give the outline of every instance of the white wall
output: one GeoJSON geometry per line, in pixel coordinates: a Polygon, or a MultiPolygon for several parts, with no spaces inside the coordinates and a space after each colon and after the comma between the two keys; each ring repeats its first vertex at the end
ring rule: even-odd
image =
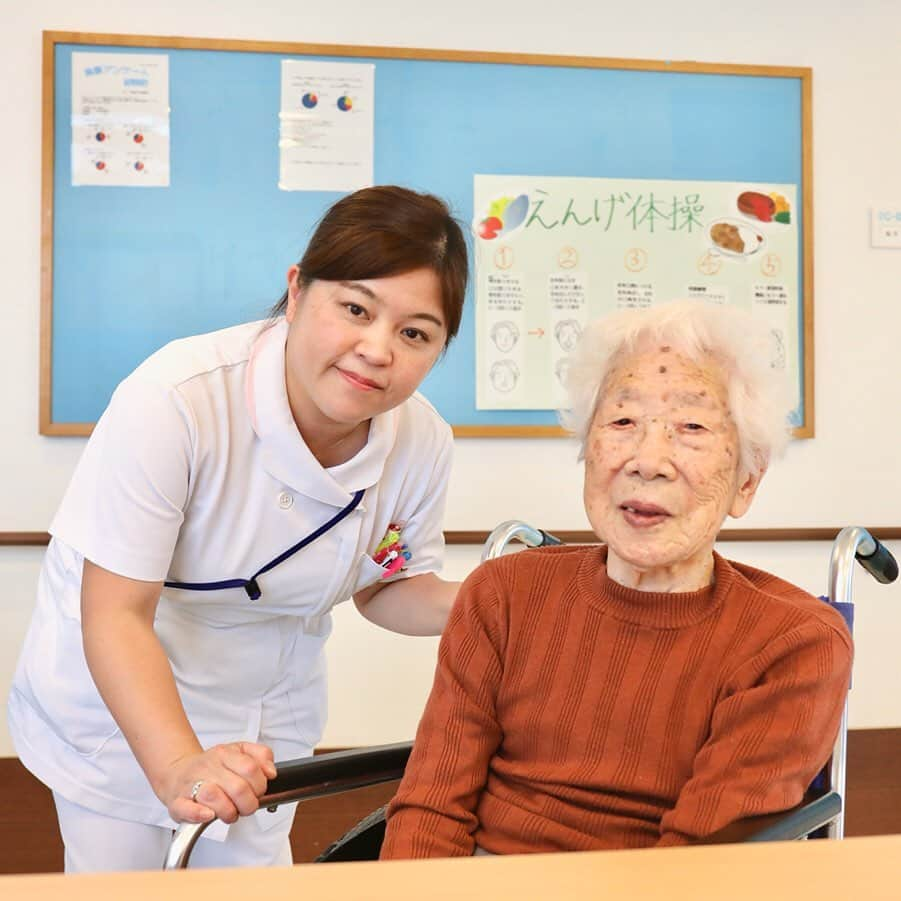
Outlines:
{"type": "MultiPolygon", "coordinates": [[[[470,0],[428,7],[424,0],[392,0],[388,6],[357,0],[331,5],[298,0],[160,0],[152,4],[128,0],[35,0],[27,5],[0,0],[0,210],[0,333],[4,340],[0,371],[5,416],[0,453],[0,531],[46,530],[84,441],[37,435],[40,201],[41,30],[148,34],[809,66],[814,69],[816,439],[796,443],[767,479],[743,525],[750,527],[828,526],[854,522],[875,526],[901,526],[901,481],[898,476],[901,397],[897,345],[901,322],[901,252],[869,248],[868,208],[886,202],[901,204],[901,119],[894,91],[901,89],[901,8],[888,0],[860,0],[855,6],[836,0],[763,0],[740,7],[710,0],[651,0],[629,6],[604,0],[562,0],[550,3],[470,0]]],[[[571,442],[559,440],[468,440],[459,440],[446,528],[487,529],[504,518],[523,518],[551,529],[587,529],[581,506],[581,474],[571,442]]],[[[436,642],[391,636],[363,623],[350,607],[340,610],[331,649],[333,704],[325,744],[363,744],[409,737],[428,688],[436,642]]],[[[901,726],[901,657],[892,638],[901,635],[901,589],[878,585],[859,575],[858,652],[852,726],[901,726]]],[[[5,693],[30,610],[40,555],[38,549],[0,548],[0,692],[5,693]]],[[[818,591],[826,577],[826,544],[725,545],[725,553],[777,572],[818,591]]],[[[448,574],[461,576],[475,563],[477,550],[457,548],[449,554],[448,574]]],[[[0,755],[13,753],[6,732],[0,727],[0,755]]]]}

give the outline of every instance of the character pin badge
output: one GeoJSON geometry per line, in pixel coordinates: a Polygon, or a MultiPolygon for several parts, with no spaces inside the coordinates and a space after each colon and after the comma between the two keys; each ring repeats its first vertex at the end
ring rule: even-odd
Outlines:
{"type": "Polygon", "coordinates": [[[382,579],[387,578],[402,570],[406,562],[410,560],[412,556],[406,544],[402,542],[401,535],[404,523],[391,523],[373,555],[372,559],[384,569],[382,579]]]}

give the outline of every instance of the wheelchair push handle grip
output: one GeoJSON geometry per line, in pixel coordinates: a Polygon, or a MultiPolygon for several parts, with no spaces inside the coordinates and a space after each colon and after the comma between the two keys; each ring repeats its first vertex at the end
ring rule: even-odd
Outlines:
{"type": "Polygon", "coordinates": [[[540,547],[558,545],[562,545],[563,541],[552,534],[542,529],[538,530],[542,537],[540,547]]]}
{"type": "Polygon", "coordinates": [[[873,537],[875,548],[871,554],[863,555],[858,551],[855,556],[862,566],[878,581],[883,584],[893,583],[897,579],[899,572],[898,563],[889,550],[877,539],[873,537]]]}

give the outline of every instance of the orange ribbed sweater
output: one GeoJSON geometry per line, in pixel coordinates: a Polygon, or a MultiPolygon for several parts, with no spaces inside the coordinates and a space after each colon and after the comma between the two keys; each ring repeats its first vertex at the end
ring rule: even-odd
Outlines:
{"type": "Polygon", "coordinates": [[[851,640],[841,617],[824,603],[779,578],[715,555],[715,585],[693,593],[657,594],[628,589],[608,579],[604,546],[570,546],[520,552],[480,566],[464,583],[441,642],[435,679],[405,775],[390,808],[382,859],[471,855],[475,845],[498,854],[682,844],[700,839],[739,819],[794,807],[831,753],[848,685],[852,655],[851,640]]]}

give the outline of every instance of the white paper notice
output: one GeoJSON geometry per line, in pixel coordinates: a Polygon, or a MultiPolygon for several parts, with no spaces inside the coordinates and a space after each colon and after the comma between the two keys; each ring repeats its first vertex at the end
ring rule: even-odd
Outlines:
{"type": "Polygon", "coordinates": [[[373,185],[374,108],[374,66],[370,64],[354,64],[282,60],[279,188],[283,190],[328,191],[351,191],[373,185]]]}
{"type": "Polygon", "coordinates": [[[143,55],[72,52],[72,184],[100,186],[168,186],[170,178],[168,76],[168,56],[164,54],[143,55]]]}
{"type": "Polygon", "coordinates": [[[799,240],[797,216],[797,193],[795,185],[700,181],[520,176],[478,174],[474,178],[476,365],[476,405],[479,410],[558,409],[567,403],[564,388],[572,353],[586,324],[597,316],[623,309],[645,309],[669,300],[686,297],[742,308],[767,322],[772,334],[772,365],[785,368],[800,394],[799,240]]]}

